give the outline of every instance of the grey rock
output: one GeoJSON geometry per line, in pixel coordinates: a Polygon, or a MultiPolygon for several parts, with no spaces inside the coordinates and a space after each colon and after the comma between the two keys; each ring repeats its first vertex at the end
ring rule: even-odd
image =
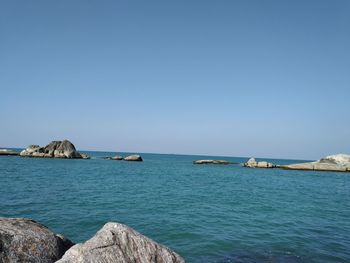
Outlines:
{"type": "Polygon", "coordinates": [[[115,156],[110,158],[112,159],[110,160],[123,160],[123,157],[121,156],[115,156]]]}
{"type": "Polygon", "coordinates": [[[195,164],[229,164],[232,163],[224,160],[223,160],[196,160],[192,162],[195,164]]]}
{"type": "Polygon", "coordinates": [[[80,153],[82,159],[90,159],[90,156],[86,154],[80,153]]]}
{"type": "Polygon", "coordinates": [[[243,164],[244,167],[255,168],[274,168],[277,166],[273,164],[265,161],[258,162],[254,159],[256,158],[250,158],[247,162],[243,164]]]}
{"type": "Polygon", "coordinates": [[[19,153],[13,150],[5,149],[0,149],[0,155],[4,155],[8,156],[13,155],[19,155],[19,153]]]}
{"type": "Polygon", "coordinates": [[[280,168],[292,170],[305,170],[324,171],[345,172],[349,172],[350,170],[350,155],[344,154],[335,154],[337,155],[332,155],[324,157],[317,161],[311,162],[301,163],[286,165],[281,165],[280,168]]]}
{"type": "Polygon", "coordinates": [[[121,160],[125,159],[121,156],[117,156],[119,155],[111,157],[110,156],[106,157],[104,157],[104,159],[111,160],[121,160]]]}
{"type": "Polygon", "coordinates": [[[177,254],[166,247],[161,245],[137,232],[129,227],[125,225],[117,223],[106,223],[102,229],[98,231],[94,237],[82,244],[78,244],[69,249],[62,258],[56,263],[127,263],[131,262],[144,263],[184,263],[185,261],[177,254]]]}
{"type": "Polygon", "coordinates": [[[35,222],[34,220],[19,218],[0,218],[0,263],[27,262],[50,263],[56,261],[62,257],[65,252],[74,244],[69,240],[60,235],[57,235],[44,226],[35,222]]]}
{"type": "Polygon", "coordinates": [[[292,170],[303,170],[324,171],[345,172],[349,172],[350,170],[350,155],[342,154],[338,154],[336,155],[331,155],[320,159],[320,160],[312,162],[301,163],[286,165],[281,165],[280,168],[292,170]]]}
{"type": "Polygon", "coordinates": [[[122,160],[129,161],[143,161],[142,157],[139,155],[131,155],[126,157],[122,160]]]}
{"type": "Polygon", "coordinates": [[[28,146],[25,150],[21,151],[20,156],[25,157],[31,157],[54,158],[78,158],[89,159],[89,156],[85,154],[81,154],[76,150],[74,145],[69,141],[67,140],[63,140],[65,141],[53,141],[44,147],[40,147],[39,145],[32,145],[28,146]]]}

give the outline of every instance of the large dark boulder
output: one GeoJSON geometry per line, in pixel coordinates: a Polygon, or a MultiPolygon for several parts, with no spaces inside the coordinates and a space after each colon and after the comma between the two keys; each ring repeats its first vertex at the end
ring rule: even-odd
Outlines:
{"type": "Polygon", "coordinates": [[[63,254],[74,244],[69,240],[60,235],[57,235],[43,225],[39,224],[32,220],[20,218],[0,218],[0,262],[3,263],[22,262],[49,263],[54,262],[61,258],[63,254]]]}
{"type": "Polygon", "coordinates": [[[20,156],[27,157],[32,157],[55,158],[81,158],[86,159],[90,158],[87,155],[79,153],[71,142],[67,140],[63,140],[65,141],[53,141],[44,147],[40,147],[39,145],[31,145],[29,146],[24,150],[20,153],[20,156]]]}
{"type": "Polygon", "coordinates": [[[82,244],[78,244],[69,249],[58,263],[128,263],[132,262],[141,263],[184,263],[185,261],[177,254],[165,246],[161,245],[137,232],[129,227],[125,225],[117,223],[108,223],[89,240],[82,244]]]}

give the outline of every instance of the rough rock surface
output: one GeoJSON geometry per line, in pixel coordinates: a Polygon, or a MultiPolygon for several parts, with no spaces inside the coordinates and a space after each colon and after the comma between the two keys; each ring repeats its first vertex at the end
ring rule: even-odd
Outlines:
{"type": "Polygon", "coordinates": [[[336,155],[331,155],[314,162],[301,163],[288,165],[283,165],[279,166],[280,168],[294,170],[305,170],[326,171],[346,172],[350,172],[350,155],[342,154],[338,154],[336,155]]]}
{"type": "Polygon", "coordinates": [[[195,164],[229,164],[232,163],[224,160],[223,160],[196,160],[192,162],[195,164]]]}
{"type": "Polygon", "coordinates": [[[139,155],[131,155],[126,157],[122,160],[129,161],[143,161],[142,157],[139,155]]]}
{"type": "Polygon", "coordinates": [[[29,219],[17,218],[0,218],[0,263],[25,262],[49,263],[54,262],[61,258],[63,255],[73,244],[72,242],[60,235],[57,235],[48,229],[48,228],[29,219]]]}
{"type": "Polygon", "coordinates": [[[255,168],[274,168],[277,166],[273,164],[265,161],[258,162],[254,159],[256,158],[250,158],[247,162],[243,164],[244,167],[255,168]]]}
{"type": "Polygon", "coordinates": [[[5,149],[0,149],[0,155],[19,155],[19,153],[13,150],[5,149]]]}
{"type": "Polygon", "coordinates": [[[76,151],[75,147],[70,141],[66,140],[62,141],[53,141],[44,147],[40,147],[39,145],[32,145],[28,146],[25,150],[21,151],[20,156],[27,157],[32,157],[53,158],[78,158],[89,159],[89,156],[85,155],[86,154],[81,154],[77,151],[76,151]]]}
{"type": "Polygon", "coordinates": [[[98,231],[94,237],[82,244],[78,244],[69,249],[58,263],[127,263],[131,262],[144,263],[183,263],[185,262],[179,255],[167,248],[144,236],[125,225],[117,223],[106,223],[102,229],[98,231]]]}

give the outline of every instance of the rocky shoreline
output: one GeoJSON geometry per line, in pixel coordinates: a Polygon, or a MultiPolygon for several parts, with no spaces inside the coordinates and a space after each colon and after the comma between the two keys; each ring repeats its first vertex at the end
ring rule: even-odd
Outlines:
{"type": "Polygon", "coordinates": [[[75,244],[63,236],[53,232],[45,226],[30,219],[20,218],[0,218],[0,263],[29,262],[51,263],[55,262],[62,263],[124,263],[135,262],[146,263],[150,262],[159,263],[185,263],[185,260],[178,254],[166,247],[139,233],[133,229],[123,224],[111,222],[106,224],[90,239],[84,243],[80,244],[75,244]]]}
{"type": "MultiPolygon", "coordinates": [[[[280,165],[265,161],[258,161],[254,158],[250,158],[249,160],[241,165],[248,168],[278,168],[288,170],[322,171],[339,172],[350,172],[350,155],[344,154],[337,154],[324,157],[317,161],[284,165],[280,165]]],[[[88,155],[78,152],[73,144],[68,140],[64,140],[62,141],[53,141],[44,147],[40,147],[39,145],[30,145],[19,153],[13,150],[5,149],[0,149],[0,155],[10,156],[11,155],[25,157],[50,158],[77,159],[91,159],[88,155]]],[[[133,154],[125,157],[121,156],[103,157],[102,159],[119,161],[142,162],[143,158],[137,154],[133,154]]],[[[239,164],[239,163],[222,160],[204,159],[202,160],[194,160],[192,164],[218,164],[222,165],[233,164],[239,164]]]]}
{"type": "Polygon", "coordinates": [[[279,165],[270,163],[265,161],[257,162],[254,158],[250,158],[246,163],[242,164],[243,167],[256,168],[277,168],[289,170],[319,171],[340,172],[350,172],[350,155],[344,154],[335,154],[337,155],[332,155],[324,157],[317,161],[311,162],[300,163],[285,165],[279,165]]]}

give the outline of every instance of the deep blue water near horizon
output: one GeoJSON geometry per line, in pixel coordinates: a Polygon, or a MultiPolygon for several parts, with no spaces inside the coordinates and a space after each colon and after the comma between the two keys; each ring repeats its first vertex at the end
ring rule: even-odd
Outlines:
{"type": "MultiPolygon", "coordinates": [[[[244,168],[237,165],[192,165],[194,159],[208,159],[216,157],[177,155],[142,154],[144,162],[131,162],[104,160],[101,156],[112,156],[117,153],[99,152],[88,152],[93,158],[89,160],[75,160],[24,158],[13,156],[0,156],[0,216],[9,217],[25,217],[34,219],[75,242],[82,242],[88,239],[109,220],[126,224],[144,234],[176,251],[188,261],[196,263],[203,262],[289,262],[350,262],[350,174],[346,173],[291,171],[276,169],[254,169],[244,168]]],[[[226,160],[242,162],[247,159],[225,157],[226,160]]],[[[285,160],[270,160],[278,164],[296,162],[285,160]]]]}

